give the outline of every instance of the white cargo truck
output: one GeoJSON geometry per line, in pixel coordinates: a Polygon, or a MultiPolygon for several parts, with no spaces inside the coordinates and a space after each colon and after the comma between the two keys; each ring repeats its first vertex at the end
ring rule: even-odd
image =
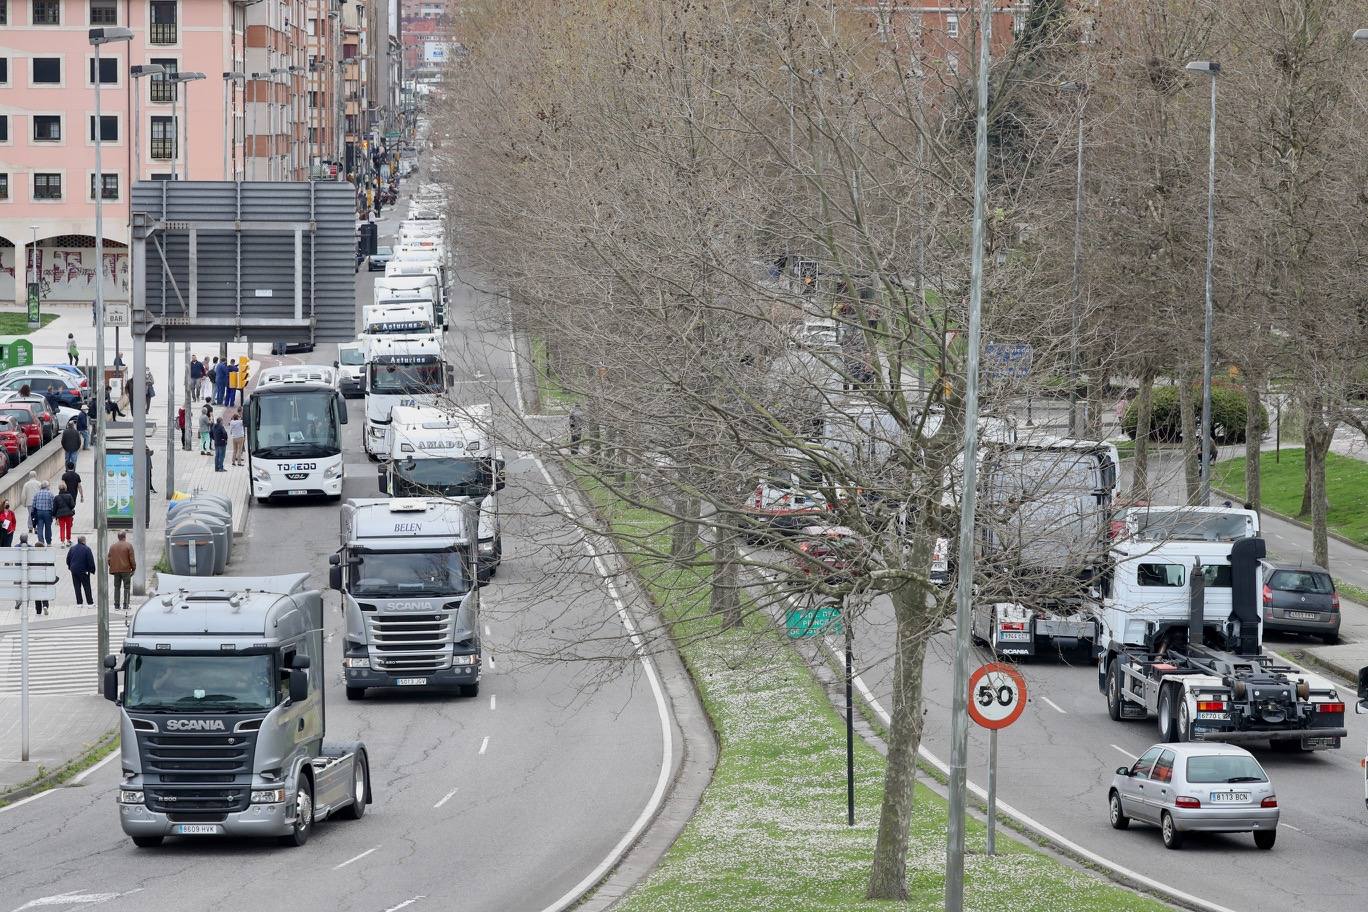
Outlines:
{"type": "Polygon", "coordinates": [[[448,390],[450,369],[443,361],[440,342],[429,333],[421,336],[383,335],[374,337],[367,342],[367,382],[365,400],[366,423],[363,444],[367,454],[376,460],[387,456],[390,450],[389,430],[391,410],[396,406],[438,405],[448,390]]]}

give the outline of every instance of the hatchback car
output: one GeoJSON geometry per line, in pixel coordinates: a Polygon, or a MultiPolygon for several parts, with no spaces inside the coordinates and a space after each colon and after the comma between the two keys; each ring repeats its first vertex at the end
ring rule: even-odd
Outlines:
{"type": "Polygon", "coordinates": [[[24,395],[17,390],[0,391],[0,404],[13,402],[33,405],[37,411],[42,426],[44,443],[51,440],[59,434],[59,428],[64,428],[67,415],[75,415],[77,410],[61,406],[54,406],[43,396],[32,393],[24,395]]]}
{"type": "Polygon", "coordinates": [[[28,403],[9,402],[11,403],[0,403],[0,417],[13,419],[26,436],[26,443],[30,451],[40,448],[44,441],[42,425],[35,405],[28,403]]]}
{"type": "Polygon", "coordinates": [[[368,271],[382,271],[393,256],[393,248],[389,246],[377,246],[375,253],[368,255],[368,271]]]}
{"type": "Polygon", "coordinates": [[[29,451],[27,443],[27,435],[13,417],[0,417],[0,447],[5,453],[7,457],[6,461],[9,466],[16,466],[28,457],[29,451]]]}
{"type": "Polygon", "coordinates": [[[1275,844],[1280,813],[1275,791],[1265,771],[1249,751],[1233,745],[1210,742],[1162,743],[1150,747],[1131,766],[1117,768],[1108,795],[1110,824],[1114,829],[1126,829],[1132,820],[1159,826],[1165,848],[1180,849],[1187,832],[1226,833],[1252,832],[1258,849],[1271,849],[1275,844]]]}
{"type": "Polygon", "coordinates": [[[1327,643],[1338,643],[1341,621],[1340,600],[1330,573],[1324,568],[1311,564],[1293,564],[1265,560],[1261,562],[1263,619],[1265,632],[1307,633],[1320,636],[1327,643]]]}
{"type": "Polygon", "coordinates": [[[86,394],[82,391],[80,378],[64,369],[52,367],[29,366],[9,369],[0,374],[0,390],[17,390],[26,385],[36,394],[44,396],[54,405],[64,405],[80,409],[86,394]]]}

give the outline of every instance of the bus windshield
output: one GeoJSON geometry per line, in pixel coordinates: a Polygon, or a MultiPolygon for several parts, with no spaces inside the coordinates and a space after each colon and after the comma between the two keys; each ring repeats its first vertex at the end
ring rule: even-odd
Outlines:
{"type": "Polygon", "coordinates": [[[299,458],[332,456],[341,453],[336,395],[328,391],[315,390],[295,392],[258,392],[251,400],[248,435],[252,456],[266,458],[299,458]]]}
{"type": "Polygon", "coordinates": [[[413,496],[476,496],[475,491],[481,489],[487,492],[491,485],[491,469],[486,459],[430,458],[419,459],[409,458],[400,458],[394,462],[394,484],[391,494],[398,497],[413,496]]]}
{"type": "Polygon", "coordinates": [[[398,364],[373,362],[370,367],[370,378],[369,389],[371,393],[396,395],[404,394],[440,393],[444,391],[444,366],[440,361],[415,364],[398,364]]]}

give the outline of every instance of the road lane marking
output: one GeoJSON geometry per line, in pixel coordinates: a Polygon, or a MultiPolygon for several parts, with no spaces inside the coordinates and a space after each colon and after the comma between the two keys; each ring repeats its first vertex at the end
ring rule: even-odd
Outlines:
{"type": "Polygon", "coordinates": [[[495,659],[491,653],[489,660],[489,667],[490,671],[495,671],[496,667],[495,659]]]}
{"type": "Polygon", "coordinates": [[[1136,755],[1114,744],[1110,744],[1109,746],[1133,760],[1138,759],[1136,755]]]}
{"type": "Polygon", "coordinates": [[[333,870],[338,870],[364,858],[377,851],[380,846],[375,846],[333,867],[333,870]]]}
{"type": "Polygon", "coordinates": [[[16,908],[14,912],[46,906],[82,905],[98,905],[123,896],[141,892],[143,888],[138,888],[130,891],[81,894],[75,891],[43,897],[28,902],[16,908]]]}
{"type": "Polygon", "coordinates": [[[405,908],[425,898],[425,895],[419,895],[402,902],[383,911],[386,912],[398,912],[398,910],[405,908]]]}
{"type": "Polygon", "coordinates": [[[481,756],[485,754],[490,740],[489,736],[485,736],[482,741],[481,745],[478,752],[481,756]]]}
{"type": "Polygon", "coordinates": [[[490,710],[493,711],[496,709],[496,696],[491,694],[490,701],[490,710]]]}
{"type": "Polygon", "coordinates": [[[453,788],[452,790],[442,797],[439,801],[434,804],[434,809],[440,808],[454,796],[456,795],[459,790],[458,788],[453,788]]]}
{"type": "Polygon", "coordinates": [[[1280,822],[1279,826],[1285,827],[1296,832],[1302,833],[1302,830],[1292,825],[1285,823],[1280,822]]]}
{"type": "Polygon", "coordinates": [[[489,625],[486,624],[484,627],[484,633],[486,637],[491,637],[491,631],[489,625]]]}
{"type": "Polygon", "coordinates": [[[1065,710],[1049,698],[1042,695],[1040,699],[1060,714],[1068,714],[1066,710],[1065,710]]]}

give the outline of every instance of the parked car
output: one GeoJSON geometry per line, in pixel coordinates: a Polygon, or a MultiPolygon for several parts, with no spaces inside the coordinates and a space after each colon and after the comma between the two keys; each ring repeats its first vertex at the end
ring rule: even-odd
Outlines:
{"type": "Polygon", "coordinates": [[[393,256],[393,248],[389,246],[377,246],[375,253],[369,255],[368,260],[368,271],[383,271],[386,265],[393,256]]]}
{"type": "Polygon", "coordinates": [[[1251,832],[1259,849],[1271,849],[1275,844],[1280,811],[1270,778],[1252,754],[1238,746],[1213,742],[1159,743],[1146,750],[1131,766],[1117,768],[1108,794],[1109,816],[1112,828],[1127,829],[1132,820],[1159,826],[1165,848],[1181,849],[1185,834],[1193,832],[1230,833],[1251,832]]]}
{"type": "Polygon", "coordinates": [[[846,526],[822,524],[803,527],[798,533],[798,568],[805,576],[818,577],[830,583],[834,583],[849,575],[858,562],[862,544],[854,531],[846,526]]]}
{"type": "Polygon", "coordinates": [[[26,443],[30,451],[40,448],[44,442],[42,424],[35,405],[27,402],[0,403],[0,417],[13,418],[26,436],[26,443]]]}
{"type": "Polygon", "coordinates": [[[84,397],[79,378],[65,369],[53,367],[29,366],[8,369],[0,374],[0,390],[18,390],[26,384],[33,393],[44,396],[54,405],[64,405],[80,409],[84,397]]]}
{"type": "Polygon", "coordinates": [[[1309,633],[1320,636],[1326,643],[1338,643],[1341,621],[1340,600],[1330,573],[1324,568],[1311,564],[1298,564],[1266,560],[1261,562],[1263,619],[1265,632],[1309,633]]]}
{"type": "Polygon", "coordinates": [[[8,466],[16,466],[28,457],[30,451],[27,444],[28,436],[13,417],[0,417],[0,449],[3,449],[7,457],[6,462],[8,466]]]}
{"type": "Polygon", "coordinates": [[[344,398],[355,398],[363,396],[365,392],[365,353],[363,348],[358,345],[344,345],[339,347],[339,358],[337,364],[339,372],[339,387],[344,398]]]}
{"type": "Polygon", "coordinates": [[[84,370],[78,366],[67,364],[46,364],[38,366],[57,369],[73,375],[78,381],[78,385],[82,392],[83,398],[88,401],[90,396],[89,380],[84,370]]]}
{"type": "Polygon", "coordinates": [[[43,432],[43,441],[46,442],[56,437],[65,426],[65,418],[61,417],[62,413],[76,414],[75,410],[60,406],[54,408],[46,397],[32,393],[24,395],[14,390],[0,391],[0,403],[16,402],[30,404],[37,409],[43,432]]]}
{"type": "Polygon", "coordinates": [[[272,344],[271,355],[282,355],[294,353],[306,353],[314,351],[315,346],[312,341],[304,340],[306,341],[277,341],[272,344]]]}

